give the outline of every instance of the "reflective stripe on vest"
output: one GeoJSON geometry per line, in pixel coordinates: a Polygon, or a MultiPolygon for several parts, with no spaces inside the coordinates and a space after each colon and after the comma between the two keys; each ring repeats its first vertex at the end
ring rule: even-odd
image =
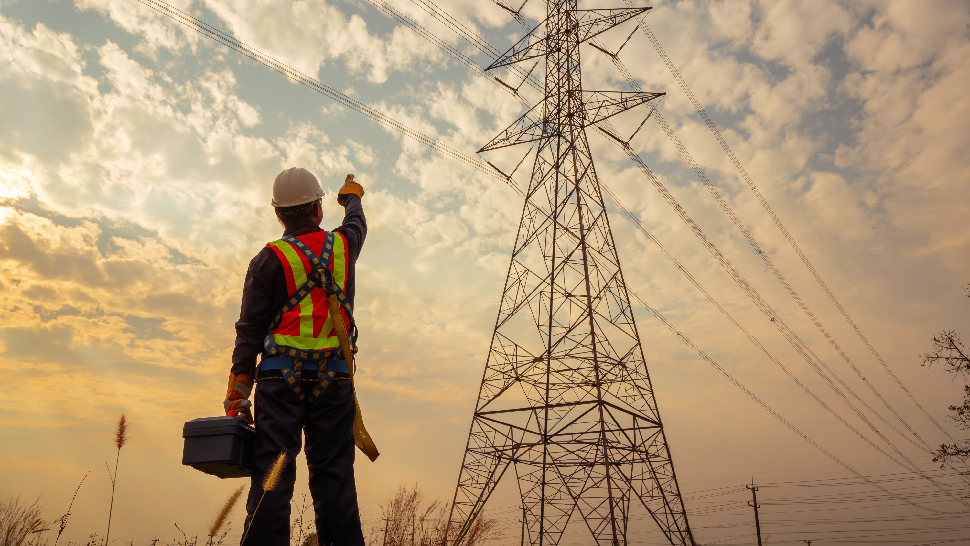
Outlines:
{"type": "MultiPolygon", "coordinates": [[[[303,295],[296,306],[282,315],[278,324],[271,332],[273,341],[280,346],[284,353],[302,358],[327,357],[320,354],[310,354],[305,351],[339,352],[339,343],[324,290],[316,286],[307,294],[303,295]],[[296,349],[296,354],[285,349],[296,349]]],[[[318,256],[330,255],[328,266],[334,281],[341,290],[345,290],[348,271],[346,239],[338,232],[333,232],[333,249],[324,249],[328,234],[323,230],[295,237],[318,256]]],[[[283,267],[286,280],[288,298],[299,297],[295,292],[307,283],[307,276],[312,272],[312,265],[304,253],[285,240],[281,239],[266,245],[273,248],[283,267]]],[[[346,309],[341,309],[342,318],[347,328],[351,325],[346,309]]]]}

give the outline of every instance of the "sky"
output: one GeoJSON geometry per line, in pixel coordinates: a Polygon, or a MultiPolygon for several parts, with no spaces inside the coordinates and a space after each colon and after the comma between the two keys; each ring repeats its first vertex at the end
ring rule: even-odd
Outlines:
{"type": "MultiPolygon", "coordinates": [[[[121,452],[112,533],[119,543],[145,544],[204,533],[223,501],[243,480],[221,480],[181,465],[181,426],[190,419],[221,414],[245,269],[259,249],[282,233],[269,204],[272,180],[284,168],[301,165],[315,173],[325,189],[324,228],[338,225],[343,215],[333,196],[348,172],[364,185],[369,235],[357,266],[358,393],[369,430],[383,453],[376,463],[359,456],[356,471],[365,531],[380,525],[381,508],[400,486],[419,485],[427,497],[451,501],[522,207],[522,197],[501,181],[435,151],[161,15],[135,0],[0,0],[0,438],[0,497],[39,498],[49,519],[63,515],[84,476],[63,539],[78,542],[105,531],[111,486],[104,464],[114,458],[113,429],[122,412],[130,421],[130,441],[121,452]]],[[[969,333],[970,185],[970,5],[956,0],[634,2],[653,7],[618,56],[644,90],[666,93],[657,110],[761,249],[756,253],[653,117],[629,144],[699,228],[828,371],[815,372],[621,149],[597,133],[589,136],[599,178],[668,254],[607,200],[613,232],[628,288],[674,325],[678,335],[635,299],[634,313],[689,519],[699,544],[754,544],[749,482],[759,483],[760,522],[771,543],[940,544],[966,537],[969,486],[954,468],[940,469],[925,448],[968,436],[947,419],[947,406],[961,400],[963,383],[939,367],[920,366],[934,334],[946,329],[969,333]],[[773,221],[642,30],[649,28],[778,219],[773,221]]],[[[368,1],[171,0],[174,6],[362,103],[469,156],[524,112],[521,102],[368,1]]],[[[486,0],[454,0],[436,4],[502,52],[525,33],[508,12],[486,0]]],[[[488,58],[411,0],[387,0],[389,5],[429,30],[442,43],[487,66],[488,58]]],[[[604,53],[582,46],[583,85],[590,90],[629,90],[628,83],[604,53]]],[[[506,530],[501,544],[519,543],[515,483],[506,478],[485,509],[506,530]]],[[[644,544],[665,543],[643,511],[631,514],[631,537],[644,544]]],[[[637,23],[628,23],[599,37],[606,48],[618,49],[637,23]]],[[[511,150],[484,156],[508,173],[522,156],[511,150]]],[[[530,27],[544,19],[544,4],[529,0],[521,12],[530,27]]],[[[568,528],[562,544],[586,543],[587,532],[578,519],[568,528]]],[[[631,134],[647,111],[635,109],[614,122],[631,134]]],[[[541,96],[524,85],[521,98],[532,105],[541,96]]],[[[301,460],[296,497],[307,493],[301,460]]],[[[231,519],[237,538],[243,513],[237,508],[231,519]]],[[[529,177],[525,166],[512,177],[522,186],[529,177]]],[[[619,7],[582,1],[581,8],[619,7]]]]}

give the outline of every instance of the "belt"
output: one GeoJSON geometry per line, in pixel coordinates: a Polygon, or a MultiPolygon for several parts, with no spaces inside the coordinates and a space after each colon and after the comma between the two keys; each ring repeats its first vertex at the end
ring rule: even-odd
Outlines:
{"type": "Polygon", "coordinates": [[[262,359],[257,370],[256,379],[277,378],[283,377],[283,369],[291,369],[300,380],[316,381],[322,374],[320,373],[321,365],[325,372],[334,372],[333,378],[351,378],[346,360],[333,358],[322,361],[295,359],[291,357],[273,357],[262,359]]]}

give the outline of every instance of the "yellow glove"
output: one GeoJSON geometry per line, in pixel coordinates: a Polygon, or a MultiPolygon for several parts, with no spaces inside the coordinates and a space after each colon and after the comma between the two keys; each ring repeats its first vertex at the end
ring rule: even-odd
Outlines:
{"type": "Polygon", "coordinates": [[[338,192],[337,198],[338,202],[341,206],[345,206],[346,196],[352,194],[362,198],[364,194],[364,189],[360,184],[354,181],[354,174],[348,174],[343,185],[338,192]]]}
{"type": "Polygon", "coordinates": [[[248,375],[244,374],[236,375],[230,374],[229,379],[228,388],[224,405],[226,415],[234,417],[241,414],[246,419],[248,423],[253,424],[252,410],[252,403],[249,399],[252,391],[253,381],[248,375]]]}

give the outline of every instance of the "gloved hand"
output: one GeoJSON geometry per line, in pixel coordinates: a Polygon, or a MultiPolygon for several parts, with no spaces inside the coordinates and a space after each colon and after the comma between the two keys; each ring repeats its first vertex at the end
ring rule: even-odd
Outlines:
{"type": "Polygon", "coordinates": [[[252,403],[249,399],[252,391],[253,381],[248,375],[244,374],[236,375],[230,373],[228,387],[224,406],[227,416],[236,416],[240,414],[246,419],[248,423],[253,424],[252,409],[252,403]]]}
{"type": "Polygon", "coordinates": [[[354,181],[354,174],[348,174],[343,185],[338,192],[337,199],[339,205],[344,206],[347,198],[346,196],[352,194],[362,198],[364,194],[364,189],[360,184],[354,181]]]}

